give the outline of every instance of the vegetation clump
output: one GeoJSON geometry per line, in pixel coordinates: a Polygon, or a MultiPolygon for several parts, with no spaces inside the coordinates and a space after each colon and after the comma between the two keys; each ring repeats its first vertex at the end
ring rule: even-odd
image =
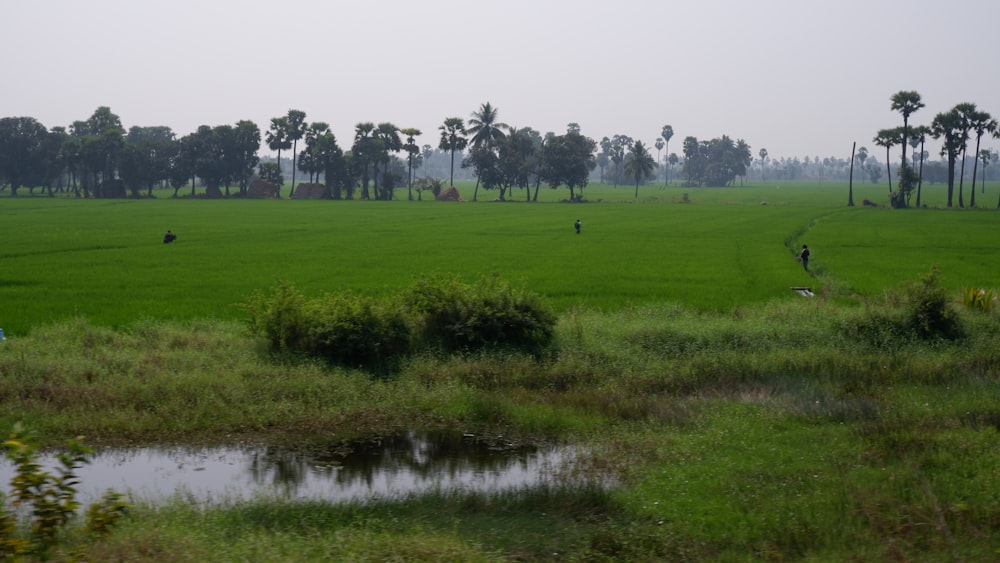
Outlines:
{"type": "Polygon", "coordinates": [[[251,332],[264,337],[273,351],[292,352],[323,359],[337,365],[382,371],[391,368],[414,350],[436,350],[448,353],[503,349],[540,353],[551,343],[557,319],[550,306],[536,294],[515,287],[493,275],[483,279],[477,285],[467,285],[454,278],[442,279],[428,277],[417,281],[411,288],[394,298],[381,300],[346,292],[309,299],[288,283],[279,283],[270,293],[254,292],[244,305],[251,332]]]}

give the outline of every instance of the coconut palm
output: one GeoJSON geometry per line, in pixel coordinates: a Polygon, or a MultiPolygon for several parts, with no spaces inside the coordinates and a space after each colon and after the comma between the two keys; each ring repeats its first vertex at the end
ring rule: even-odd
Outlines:
{"type": "Polygon", "coordinates": [[[648,149],[642,141],[635,141],[631,147],[626,160],[625,167],[625,175],[635,180],[635,200],[638,196],[638,190],[640,182],[651,175],[656,166],[656,164],[648,149]]]}
{"type": "Polygon", "coordinates": [[[482,104],[479,110],[473,113],[467,124],[466,132],[470,135],[469,144],[473,148],[492,147],[506,136],[503,130],[510,128],[506,124],[498,122],[498,109],[492,106],[489,102],[482,104]]]}

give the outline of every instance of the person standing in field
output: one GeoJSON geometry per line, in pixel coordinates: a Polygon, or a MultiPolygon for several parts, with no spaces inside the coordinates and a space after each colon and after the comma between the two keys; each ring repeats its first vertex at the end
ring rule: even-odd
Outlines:
{"type": "Polygon", "coordinates": [[[574,225],[576,234],[580,234],[581,232],[582,227],[582,223],[581,219],[577,219],[577,220],[574,225]]]}
{"type": "Polygon", "coordinates": [[[800,259],[805,270],[809,272],[808,264],[809,258],[811,253],[807,245],[803,244],[802,249],[800,253],[800,259]]]}

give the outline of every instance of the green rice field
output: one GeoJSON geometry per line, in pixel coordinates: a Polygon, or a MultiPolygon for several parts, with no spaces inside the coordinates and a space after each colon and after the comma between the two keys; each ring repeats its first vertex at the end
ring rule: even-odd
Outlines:
{"type": "MultiPolygon", "coordinates": [[[[406,201],[380,202],[343,201],[170,199],[97,201],[38,197],[0,198],[3,244],[0,248],[0,325],[10,334],[22,334],[38,324],[78,317],[103,325],[119,326],[141,318],[164,319],[239,318],[238,304],[251,292],[286,280],[308,293],[348,290],[376,295],[398,291],[422,274],[449,273],[471,280],[492,272],[544,295],[561,311],[578,306],[610,310],[641,303],[670,302],[705,310],[720,310],[791,297],[789,286],[806,286],[848,294],[872,295],[939,266],[943,283],[950,289],[995,286],[999,250],[993,241],[1000,217],[994,209],[911,209],[898,211],[860,206],[860,201],[882,187],[855,188],[856,207],[846,207],[846,185],[815,184],[703,189],[644,187],[636,203],[630,187],[591,186],[586,198],[602,203],[563,204],[554,199],[563,192],[542,189],[549,202],[488,202],[491,193],[480,191],[479,202],[406,201]],[[794,257],[803,242],[813,248],[813,277],[804,272],[794,257]],[[163,245],[160,237],[168,228],[180,236],[176,244],[163,245]],[[571,225],[579,217],[583,222],[583,234],[576,236],[571,225]]],[[[462,186],[466,199],[471,199],[472,186],[462,186]]]]}

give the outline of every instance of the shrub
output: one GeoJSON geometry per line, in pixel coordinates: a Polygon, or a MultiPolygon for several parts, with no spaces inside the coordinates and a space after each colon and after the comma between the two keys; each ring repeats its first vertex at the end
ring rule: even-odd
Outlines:
{"type": "Polygon", "coordinates": [[[323,358],[333,363],[349,367],[363,367],[379,370],[388,369],[409,352],[411,330],[404,313],[392,304],[376,302],[372,299],[348,293],[327,295],[310,303],[304,315],[308,323],[307,345],[302,351],[314,356],[323,358]]]}
{"type": "Polygon", "coordinates": [[[417,341],[427,346],[451,352],[504,348],[538,353],[551,343],[557,318],[550,306],[537,295],[522,288],[515,288],[495,275],[481,279],[475,287],[464,284],[454,278],[438,278],[426,277],[417,281],[404,297],[416,317],[418,329],[417,341]]]}
{"type": "Polygon", "coordinates": [[[907,287],[901,292],[887,294],[885,305],[871,307],[859,315],[848,315],[842,327],[847,336],[881,349],[890,349],[913,342],[931,340],[937,338],[952,340],[962,337],[963,331],[957,312],[952,309],[945,291],[938,285],[938,271],[934,269],[921,280],[907,287]]]}
{"type": "Polygon", "coordinates": [[[935,268],[919,282],[911,286],[908,293],[909,326],[917,336],[926,339],[937,337],[952,339],[960,337],[962,332],[957,314],[949,307],[949,300],[944,290],[938,283],[939,271],[935,268]]]}
{"type": "Polygon", "coordinates": [[[409,351],[411,331],[404,312],[392,304],[379,302],[373,299],[348,293],[325,295],[317,299],[308,300],[289,284],[280,282],[269,295],[259,291],[253,293],[243,308],[250,314],[248,325],[252,333],[263,335],[273,351],[297,352],[324,359],[338,365],[381,370],[391,366],[409,351]]]}
{"type": "Polygon", "coordinates": [[[279,281],[269,295],[260,290],[253,292],[242,308],[249,313],[248,326],[251,332],[265,337],[273,350],[297,350],[305,347],[308,330],[305,315],[306,299],[291,284],[279,281]]]}
{"type": "MultiPolygon", "coordinates": [[[[4,496],[0,492],[0,560],[18,560],[25,556],[35,556],[43,560],[47,559],[52,549],[67,537],[65,531],[81,506],[76,497],[79,482],[76,472],[83,464],[88,462],[93,450],[83,445],[79,439],[67,442],[67,452],[56,455],[60,463],[57,475],[44,470],[38,460],[38,446],[34,436],[16,424],[14,428],[2,445],[5,455],[14,467],[14,474],[10,483],[14,507],[26,506],[31,508],[30,529],[21,531],[16,513],[7,510],[4,496]]],[[[91,504],[87,509],[84,533],[91,536],[106,534],[129,507],[118,492],[108,491],[99,503],[91,504]]]]}

